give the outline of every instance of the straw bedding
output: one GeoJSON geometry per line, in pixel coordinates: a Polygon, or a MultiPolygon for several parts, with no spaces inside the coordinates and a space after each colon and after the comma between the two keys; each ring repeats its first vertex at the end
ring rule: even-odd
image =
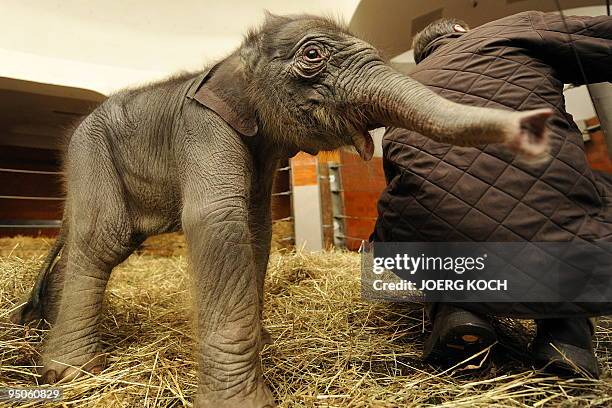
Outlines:
{"type": "MultiPolygon", "coordinates": [[[[502,342],[494,347],[492,360],[483,364],[480,370],[435,367],[420,362],[419,354],[428,329],[419,306],[367,303],[360,298],[358,254],[340,251],[311,255],[280,249],[272,254],[267,281],[265,324],[275,341],[263,351],[264,374],[281,406],[354,407],[438,406],[468,407],[509,406],[612,406],[612,380],[609,375],[612,345],[611,327],[605,320],[597,331],[597,352],[605,373],[602,380],[562,379],[534,371],[525,350],[533,329],[527,322],[505,320],[497,322],[502,342]]],[[[194,341],[189,316],[188,276],[182,236],[159,237],[115,270],[108,287],[101,331],[104,349],[109,353],[109,367],[100,375],[87,377],[62,386],[65,400],[44,405],[51,407],[189,407],[196,388],[196,368],[193,358],[194,341]]],[[[22,327],[7,322],[7,316],[29,289],[51,241],[43,238],[13,238],[0,241],[0,387],[36,385],[35,365],[43,331],[34,326],[22,327]]],[[[481,359],[476,357],[471,365],[480,365],[481,359]]],[[[18,406],[37,406],[31,403],[18,406]]]]}

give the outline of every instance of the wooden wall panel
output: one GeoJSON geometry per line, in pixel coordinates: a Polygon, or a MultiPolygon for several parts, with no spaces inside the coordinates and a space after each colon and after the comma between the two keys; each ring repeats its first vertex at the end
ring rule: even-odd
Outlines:
{"type": "Polygon", "coordinates": [[[56,150],[52,150],[10,146],[0,145],[0,167],[18,169],[49,171],[60,171],[61,167],[60,152],[56,150]]]}
{"type": "Polygon", "coordinates": [[[317,176],[317,157],[301,152],[291,159],[292,173],[292,186],[298,186],[315,185],[318,183],[317,176]]]}
{"type": "MultiPolygon", "coordinates": [[[[20,224],[36,224],[36,220],[58,220],[62,219],[63,200],[53,200],[63,196],[62,178],[61,174],[33,174],[0,170],[0,195],[6,198],[0,198],[0,224],[6,226],[0,228],[0,236],[25,235],[37,236],[42,235],[53,235],[57,233],[58,228],[21,227],[17,225],[9,227],[5,225],[20,224]],[[5,196],[27,197],[39,197],[52,198],[46,200],[7,198],[5,196]]],[[[60,172],[59,152],[54,150],[7,146],[0,146],[0,169],[7,169],[30,170],[46,172],[60,172]]]]}
{"type": "Polygon", "coordinates": [[[0,167],[0,196],[19,196],[42,197],[63,197],[62,181],[60,176],[56,174],[37,174],[17,173],[4,170],[0,167]]]}
{"type": "MultiPolygon", "coordinates": [[[[594,132],[590,134],[590,141],[585,143],[585,149],[590,166],[594,169],[606,172],[612,173],[612,161],[610,157],[603,132],[601,131],[594,132]]],[[[585,121],[588,126],[593,126],[599,124],[598,118],[592,118],[585,121]]]]}
{"type": "Polygon", "coordinates": [[[342,183],[345,214],[346,247],[352,250],[358,249],[362,239],[367,240],[373,231],[377,214],[376,205],[380,194],[386,185],[382,165],[382,158],[376,157],[366,163],[356,154],[341,150],[340,154],[342,183]]]}
{"type": "Polygon", "coordinates": [[[7,199],[0,199],[0,220],[58,220],[62,218],[63,201],[7,199]]]}
{"type": "Polygon", "coordinates": [[[4,228],[0,229],[0,237],[9,237],[21,235],[23,236],[40,237],[52,237],[57,236],[59,232],[59,228],[21,228],[17,227],[13,228],[4,228]]]}

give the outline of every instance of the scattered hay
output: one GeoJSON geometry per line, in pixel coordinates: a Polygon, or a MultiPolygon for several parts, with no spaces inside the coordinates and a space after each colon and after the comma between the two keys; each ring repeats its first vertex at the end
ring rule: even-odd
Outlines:
{"type": "Polygon", "coordinates": [[[36,257],[44,255],[54,242],[55,241],[55,237],[42,237],[38,238],[22,236],[12,238],[0,238],[0,257],[17,257],[25,259],[25,258],[36,257]]]}
{"type": "Polygon", "coordinates": [[[287,249],[292,248],[295,243],[294,235],[294,226],[293,221],[289,220],[280,220],[278,221],[274,221],[272,231],[271,247],[276,250],[283,249],[287,249]]]}
{"type": "MultiPolygon", "coordinates": [[[[597,351],[606,374],[601,381],[581,379],[563,380],[531,370],[525,348],[533,329],[522,322],[504,320],[498,323],[503,342],[496,346],[491,364],[476,372],[434,367],[420,362],[419,355],[426,333],[422,309],[412,305],[396,305],[364,302],[359,293],[358,254],[339,251],[310,255],[278,250],[271,258],[267,285],[265,323],[275,342],[263,351],[264,374],[281,406],[361,407],[432,406],[456,407],[523,406],[612,406],[612,380],[609,376],[611,335],[609,326],[599,327],[597,351]]],[[[183,255],[161,256],[145,251],[131,257],[115,271],[109,284],[101,330],[104,349],[110,353],[110,365],[101,375],[88,377],[63,386],[64,402],[44,404],[50,407],[188,407],[196,389],[196,367],[192,355],[194,341],[189,320],[186,262],[183,255]]],[[[34,367],[43,332],[37,329],[12,325],[5,319],[32,283],[50,240],[17,239],[0,241],[0,372],[0,386],[33,386],[37,380],[34,367]]],[[[19,407],[33,407],[33,402],[19,407]]]]}
{"type": "MultiPolygon", "coordinates": [[[[22,236],[12,238],[0,238],[0,257],[14,256],[22,258],[35,257],[45,253],[53,243],[55,239],[54,237],[42,237],[38,238],[22,236]]],[[[162,256],[186,256],[187,252],[187,247],[184,235],[180,233],[168,233],[149,237],[139,248],[136,252],[139,254],[146,254],[162,256]]],[[[289,220],[280,220],[273,223],[271,246],[273,250],[288,249],[294,245],[294,230],[293,222],[289,220]]]]}

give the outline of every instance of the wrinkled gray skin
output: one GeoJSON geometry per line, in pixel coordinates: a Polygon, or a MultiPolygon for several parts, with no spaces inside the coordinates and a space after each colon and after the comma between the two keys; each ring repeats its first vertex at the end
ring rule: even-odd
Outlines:
{"type": "Polygon", "coordinates": [[[259,355],[262,344],[262,292],[271,239],[270,190],[277,163],[301,150],[313,153],[352,144],[365,160],[372,156],[373,144],[367,130],[386,124],[412,129],[439,141],[467,145],[502,142],[516,152],[535,159],[547,153],[545,123],[549,111],[512,112],[462,106],[443,99],[385,65],[375,49],[328,20],[310,16],[288,17],[268,16],[261,29],[249,33],[241,47],[214,67],[205,79],[200,73],[133,90],[124,91],[109,98],[79,125],[71,137],[65,156],[67,198],[61,237],[50,255],[28,302],[13,315],[13,321],[23,323],[42,316],[52,327],[45,342],[40,371],[44,381],[52,383],[77,377],[81,373],[68,365],[96,373],[105,367],[97,329],[105,288],[112,269],[125,259],[147,236],[182,229],[186,235],[194,285],[199,383],[196,407],[258,407],[274,405],[274,399],[263,381],[259,355]],[[186,95],[201,83],[200,91],[193,98],[186,95]]]}

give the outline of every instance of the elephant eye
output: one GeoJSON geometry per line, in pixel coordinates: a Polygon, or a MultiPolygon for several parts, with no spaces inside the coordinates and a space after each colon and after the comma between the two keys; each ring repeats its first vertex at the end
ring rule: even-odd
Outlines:
{"type": "Polygon", "coordinates": [[[299,77],[307,79],[313,79],[325,70],[326,66],[325,62],[329,55],[326,48],[318,44],[306,44],[301,50],[294,55],[295,59],[294,64],[292,64],[292,68],[295,74],[299,77]]]}
{"type": "Polygon", "coordinates": [[[320,50],[315,46],[310,46],[305,49],[305,50],[303,54],[304,58],[305,61],[310,62],[318,62],[322,60],[322,56],[320,50]]]}

